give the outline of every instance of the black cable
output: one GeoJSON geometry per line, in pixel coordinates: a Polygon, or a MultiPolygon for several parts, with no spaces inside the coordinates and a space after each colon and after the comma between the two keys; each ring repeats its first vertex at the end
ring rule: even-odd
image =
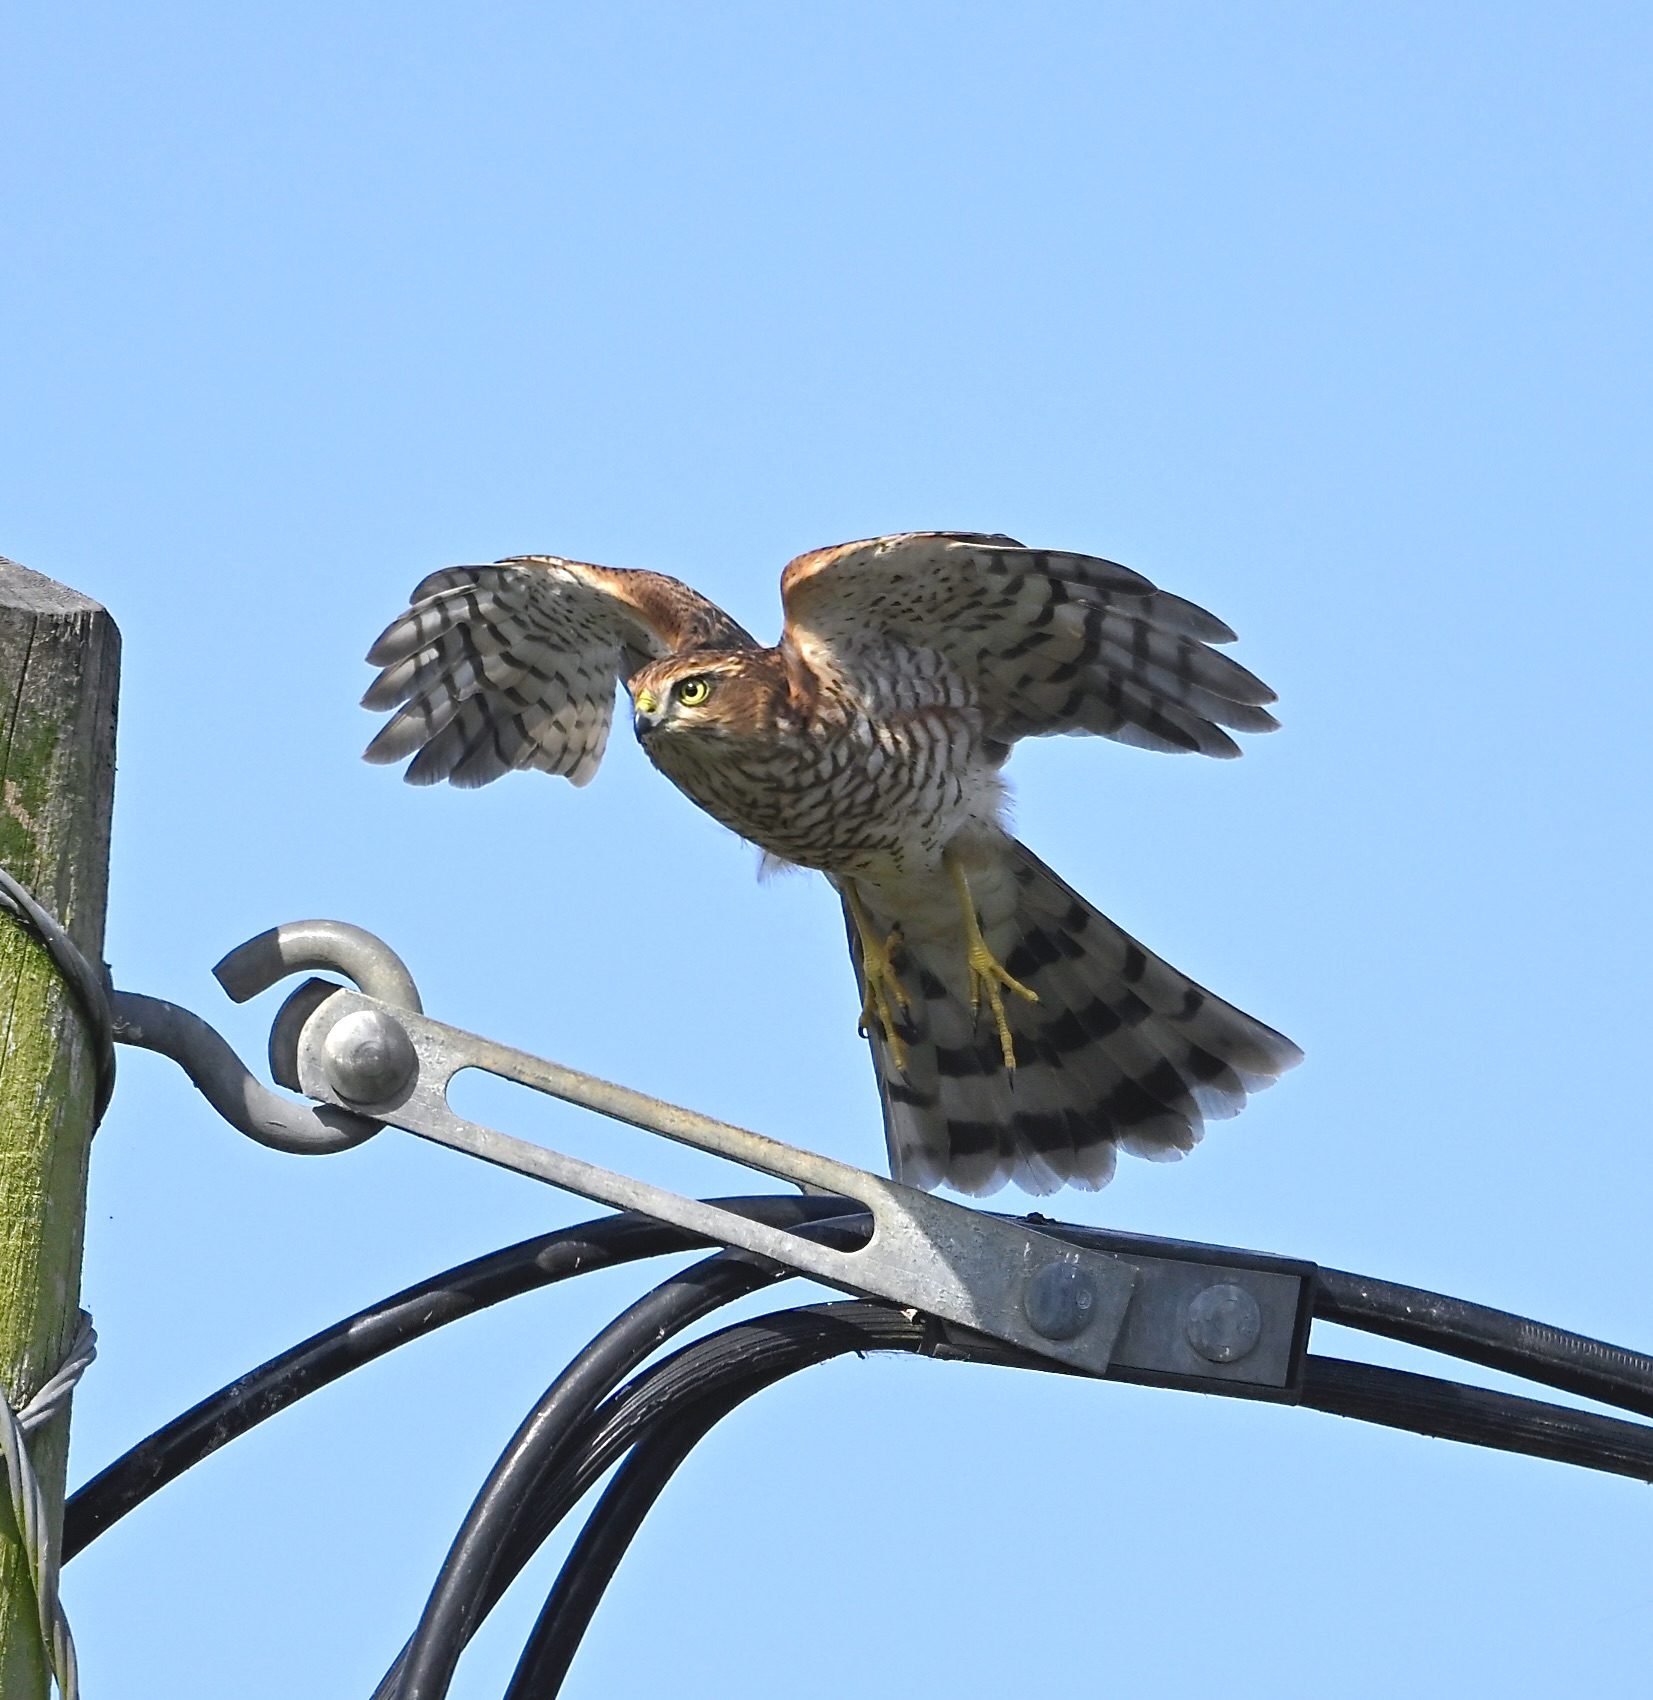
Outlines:
{"type": "Polygon", "coordinates": [[[1653,1417],[1653,1358],[1512,1314],[1431,1292],[1335,1270],[1319,1269],[1314,1306],[1315,1317],[1424,1347],[1653,1417]]]}
{"type": "MultiPolygon", "coordinates": [[[[358,1312],[243,1375],[144,1439],[79,1488],[65,1504],[64,1562],[151,1495],[223,1445],[302,1398],[360,1366],[445,1325],[514,1296],[599,1268],[704,1247],[705,1239],[633,1213],[622,1213],[541,1235],[442,1272],[358,1312]]],[[[762,1195],[715,1201],[751,1219],[787,1228],[856,1208],[849,1200],[762,1195]]]]}
{"type": "MultiPolygon", "coordinates": [[[[554,1528],[620,1457],[680,1419],[693,1424],[701,1402],[708,1412],[700,1434],[721,1414],[786,1374],[850,1351],[919,1350],[931,1337],[923,1320],[871,1300],[776,1312],[696,1341],[640,1374],[574,1425],[556,1456],[548,1460],[539,1480],[529,1486],[460,1630],[453,1661],[554,1528]]],[[[374,1700],[408,1700],[407,1690],[399,1686],[409,1654],[406,1648],[375,1691],[374,1700]]],[[[587,1528],[594,1536],[598,1525],[600,1506],[587,1528]]],[[[601,1588],[588,1601],[594,1612],[601,1588]]]]}
{"type": "Polygon", "coordinates": [[[116,1067],[111,1006],[104,973],[95,969],[54,916],[5,869],[0,866],[0,909],[10,914],[43,945],[83,1016],[95,1061],[96,1079],[93,1118],[94,1128],[101,1121],[114,1089],[116,1067]]]}
{"type": "MultiPolygon", "coordinates": [[[[734,1371],[718,1357],[731,1349],[721,1334],[684,1350],[592,1410],[589,1401],[564,1433],[561,1458],[506,1521],[492,1576],[473,1595],[460,1646],[561,1518],[629,1446],[638,1449],[578,1542],[525,1658],[522,1696],[545,1694],[544,1672],[565,1669],[623,1551],[678,1463],[720,1415],[774,1379],[844,1350],[924,1350],[924,1325],[881,1305],[865,1305],[878,1337],[844,1329],[855,1306],[837,1306],[827,1349],[792,1337],[794,1311],[731,1331],[738,1386],[720,1399],[693,1389],[672,1397],[674,1377],[710,1365],[718,1381],[734,1371]],[[698,1413],[683,1400],[706,1400],[698,1413]]],[[[66,1549],[71,1553],[190,1464],[288,1404],[384,1352],[484,1306],[586,1270],[694,1247],[696,1237],[642,1217],[607,1217],[509,1247],[418,1284],[310,1339],[213,1396],[119,1459],[71,1500],[66,1549]]],[[[1653,1436],[1639,1426],[1405,1372],[1311,1357],[1302,1402],[1317,1410],[1653,1480],[1653,1436]]],[[[1641,1409],[1653,1360],[1484,1307],[1339,1272],[1323,1271],[1315,1309],[1319,1316],[1541,1379],[1593,1398],[1641,1409]]],[[[726,1201],[729,1207],[783,1227],[840,1215],[850,1201],[772,1196],[726,1201]]],[[[942,1335],[928,1343],[935,1356],[1057,1370],[1061,1367],[999,1343],[942,1335]]],[[[1042,1231],[1066,1237],[1060,1224],[1040,1224],[1042,1231]]],[[[1095,1235],[1080,1228],[1070,1238],[1083,1242],[1095,1235]]]]}
{"type": "MultiPolygon", "coordinates": [[[[222,1444],[353,1368],[472,1311],[586,1270],[692,1248],[704,1240],[647,1219],[624,1214],[525,1241],[439,1275],[352,1316],[240,1378],[119,1458],[68,1502],[65,1556],[72,1556],[144,1498],[222,1444]]],[[[1366,1277],[1318,1271],[1315,1310],[1317,1317],[1417,1344],[1653,1416],[1653,1359],[1500,1311],[1366,1277]]],[[[1648,1438],[1638,1426],[1403,1372],[1314,1357],[1303,1403],[1336,1414],[1648,1479],[1648,1438]]],[[[565,1493],[576,1480],[561,1470],[529,1498],[502,1548],[511,1577],[619,1452],[609,1438],[593,1449],[570,1429],[569,1450],[605,1460],[595,1473],[581,1465],[571,1501],[565,1493]]],[[[788,1227],[858,1208],[846,1200],[762,1196],[722,1202],[750,1216],[788,1227]]],[[[1049,1369],[1059,1366],[983,1339],[961,1348],[941,1338],[934,1355],[1049,1369]]],[[[1041,1231],[1082,1244],[1095,1241],[1100,1231],[1039,1221],[1041,1231]]],[[[490,1584],[480,1596],[484,1616],[501,1590],[490,1584]]],[[[619,1554],[610,1539],[582,1551],[619,1554]]],[[[657,1464],[670,1452],[663,1442],[650,1454],[657,1464]]],[[[594,1543],[607,1523],[607,1514],[590,1529],[594,1543]]],[[[917,1349],[910,1340],[885,1349],[917,1349]]]]}
{"type": "MultiPolygon", "coordinates": [[[[402,1344],[504,1299],[595,1268],[698,1247],[707,1241],[628,1213],[540,1236],[453,1268],[370,1306],[240,1377],[139,1443],[80,1488],[66,1504],[65,1562],[138,1504],[210,1453],[305,1395],[402,1344]]],[[[1439,1351],[1653,1417],[1653,1358],[1530,1320],[1430,1292],[1337,1271],[1317,1271],[1316,1317],[1439,1351]]],[[[780,1227],[840,1214],[850,1201],[762,1195],[718,1202],[729,1208],[780,1227]]],[[[1135,1238],[1039,1220],[1039,1231],[1080,1244],[1099,1244],[1127,1255],[1135,1238]]]]}
{"type": "Polygon", "coordinates": [[[646,1516],[688,1453],[744,1396],[703,1401],[669,1425],[659,1425],[633,1449],[596,1505],[563,1565],[520,1658],[503,1700],[538,1700],[556,1695],[615,1571],[646,1516]]]}
{"type": "Polygon", "coordinates": [[[640,1374],[587,1415],[571,1433],[560,1454],[526,1498],[475,1618],[479,1625],[562,1520],[627,1450],[651,1436],[657,1426],[673,1424],[686,1406],[704,1398],[714,1403],[726,1393],[738,1404],[781,1376],[847,1351],[919,1349],[926,1339],[926,1323],[874,1301],[858,1301],[874,1321],[860,1322],[840,1305],[772,1313],[707,1338],[721,1343],[703,1352],[698,1341],[640,1374]],[[709,1391],[701,1379],[710,1373],[709,1391]]]}
{"type": "Polygon", "coordinates": [[[626,1309],[583,1350],[551,1384],[502,1453],[457,1534],[411,1640],[375,1692],[376,1700],[443,1700],[459,1656],[481,1618],[482,1602],[523,1504],[574,1425],[667,1338],[717,1308],[791,1272],[741,1253],[721,1252],[672,1278],[626,1309]]]}
{"type": "Polygon", "coordinates": [[[1542,1458],[1653,1482],[1653,1428],[1514,1395],[1386,1367],[1311,1355],[1306,1359],[1302,1406],[1421,1434],[1542,1458]]]}
{"type": "MultiPolygon", "coordinates": [[[[876,1301],[850,1301],[778,1311],[731,1326],[691,1343],[641,1373],[590,1413],[525,1507],[518,1533],[522,1541],[508,1555],[513,1577],[566,1514],[628,1449],[646,1439],[656,1424],[673,1422],[693,1402],[734,1394],[738,1402],[762,1390],[774,1380],[849,1351],[924,1350],[936,1337],[927,1321],[876,1301]]],[[[1032,1365],[1067,1374],[1062,1366],[1034,1358],[1032,1365]]]]}
{"type": "Polygon", "coordinates": [[[694,1343],[639,1376],[601,1407],[584,1455],[571,1461],[556,1485],[561,1517],[629,1446],[631,1450],[570,1551],[521,1656],[503,1700],[548,1700],[557,1694],[604,1592],[644,1518],[689,1452],[722,1417],[782,1377],[849,1352],[924,1350],[929,1336],[924,1321],[870,1300],[772,1313],[694,1343]]]}
{"type": "MultiPolygon", "coordinates": [[[[803,1308],[755,1319],[693,1343],[636,1378],[595,1412],[579,1449],[546,1487],[550,1524],[560,1519],[628,1447],[632,1453],[607,1489],[567,1558],[522,1655],[505,1700],[552,1700],[607,1586],[645,1515],[694,1444],[737,1405],[786,1375],[847,1351],[933,1351],[936,1356],[1076,1373],[993,1342],[939,1344],[921,1321],[884,1306],[862,1302],[803,1308]]],[[[1403,1429],[1653,1481],[1653,1431],[1641,1425],[1389,1368],[1312,1356],[1307,1360],[1303,1403],[1312,1408],[1403,1429]]],[[[532,1552],[514,1555],[513,1579],[532,1552]]]]}
{"type": "MultiPolygon", "coordinates": [[[[547,1482],[561,1480],[564,1455],[588,1450],[586,1437],[599,1402],[666,1338],[719,1307],[793,1272],[745,1252],[724,1252],[678,1275],[630,1307],[567,1366],[507,1444],[455,1539],[414,1634],[375,1690],[375,1700],[434,1700],[445,1693],[462,1650],[513,1579],[585,1488],[546,1513],[547,1482]]],[[[842,1209],[847,1202],[854,1214],[799,1225],[795,1231],[848,1248],[864,1242],[871,1220],[853,1201],[823,1201],[842,1209]]]]}
{"type": "MultiPolygon", "coordinates": [[[[473,1311],[590,1269],[692,1248],[703,1241],[648,1219],[622,1214],[537,1237],[444,1272],[357,1313],[242,1376],[141,1442],[80,1488],[66,1504],[65,1561],[169,1481],[233,1438],[356,1367],[473,1311]]],[[[1315,1303],[1317,1317],[1442,1351],[1653,1417],[1653,1359],[1486,1307],[1364,1276],[1321,1269],[1315,1303]]],[[[760,1196],[723,1202],[726,1207],[779,1226],[839,1213],[846,1200],[760,1196]]],[[[1097,1238],[1093,1231],[1040,1222],[1041,1231],[1084,1243],[1097,1238]]]]}
{"type": "MultiPolygon", "coordinates": [[[[163,1426],[107,1465],[68,1499],[65,1510],[64,1563],[125,1515],[203,1458],[293,1403],[355,1369],[442,1326],[511,1297],[601,1267],[702,1247],[711,1242],[649,1219],[625,1212],[527,1240],[442,1272],[359,1311],[249,1371],[163,1426]]],[[[712,1201],[752,1219],[787,1228],[861,1209],[854,1201],[813,1196],[759,1195],[712,1201]]],[[[1127,1250],[1136,1239],[1039,1219],[1040,1231],[1075,1242],[1127,1250]]]]}

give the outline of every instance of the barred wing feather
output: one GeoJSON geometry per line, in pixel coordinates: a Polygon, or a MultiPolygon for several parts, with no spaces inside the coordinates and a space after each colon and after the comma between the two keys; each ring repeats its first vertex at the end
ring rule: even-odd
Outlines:
{"type": "Polygon", "coordinates": [[[549,557],[515,557],[489,565],[452,567],[428,576],[413,592],[410,607],[379,637],[366,658],[383,670],[362,700],[367,709],[396,711],[364,753],[370,762],[389,764],[411,756],[407,781],[479,787],[514,769],[535,768],[585,785],[598,769],[611,723],[616,686],[649,660],[695,647],[752,645],[750,637],[716,606],[673,578],[549,557]]]}
{"type": "Polygon", "coordinates": [[[873,691],[887,664],[887,643],[938,653],[972,692],[986,716],[988,736],[1007,742],[1029,735],[1094,733],[1151,749],[1232,757],[1240,752],[1229,731],[1263,732],[1278,725],[1267,709],[1275,694],[1253,674],[1211,646],[1234,642],[1235,633],[1212,615],[1115,562],[1078,554],[1026,548],[1006,536],[915,532],[850,544],[799,557],[782,574],[787,642],[804,665],[873,691]]]}

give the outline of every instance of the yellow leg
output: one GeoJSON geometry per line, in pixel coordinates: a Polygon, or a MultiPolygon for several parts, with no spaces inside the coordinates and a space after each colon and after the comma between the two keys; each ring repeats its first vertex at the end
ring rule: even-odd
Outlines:
{"type": "Polygon", "coordinates": [[[982,934],[978,914],[964,869],[951,854],[943,855],[959,901],[964,922],[972,1011],[978,1010],[984,995],[995,1021],[1006,1070],[1015,1069],[1014,1047],[1004,1008],[1001,987],[1035,1003],[1039,1001],[1038,994],[1011,976],[989,949],[982,934]]]}
{"type": "Polygon", "coordinates": [[[843,889],[860,941],[864,996],[859,1028],[863,1035],[868,1034],[872,1021],[877,1021],[896,1068],[903,1070],[907,1067],[908,1053],[896,1025],[896,1011],[907,1011],[909,999],[893,966],[892,954],[900,938],[900,927],[893,928],[887,936],[880,936],[860,900],[853,881],[845,880],[843,889]]]}

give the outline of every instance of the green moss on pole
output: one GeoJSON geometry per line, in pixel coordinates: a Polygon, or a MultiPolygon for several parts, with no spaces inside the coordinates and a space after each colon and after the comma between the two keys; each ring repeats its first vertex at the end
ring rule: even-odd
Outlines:
{"type": "MultiPolygon", "coordinates": [[[[59,919],[89,961],[102,960],[120,645],[117,628],[101,606],[0,557],[0,862],[59,919]]],[[[17,1408],[54,1372],[74,1339],[78,1314],[88,1150],[93,1129],[95,1055],[78,1008],[41,945],[9,916],[0,912],[0,1382],[17,1408]]],[[[4,1490],[0,1486],[0,1696],[7,1700],[46,1700],[48,1677],[33,1588],[4,1490]]],[[[34,1435],[29,1450],[56,1520],[61,1517],[69,1422],[62,1417],[34,1435]]]]}

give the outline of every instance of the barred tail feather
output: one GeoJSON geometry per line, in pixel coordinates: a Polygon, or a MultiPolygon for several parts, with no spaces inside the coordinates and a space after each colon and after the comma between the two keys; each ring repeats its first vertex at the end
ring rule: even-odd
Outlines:
{"type": "MultiPolygon", "coordinates": [[[[994,1023],[988,1011],[971,1012],[958,909],[946,877],[917,904],[910,886],[896,896],[860,880],[856,886],[875,923],[902,926],[893,963],[910,1000],[899,1026],[907,1064],[900,1070],[875,1022],[870,1037],[881,1093],[893,1176],[909,1184],[984,1196],[1010,1183],[1042,1195],[1068,1184],[1093,1191],[1112,1178],[1118,1148],[1152,1160],[1177,1160],[1200,1140],[1205,1122],[1235,1115],[1248,1099],[1302,1060],[1292,1041],[1203,989],[1138,943],[1085,901],[1020,844],[1006,837],[993,863],[968,875],[987,944],[1009,973],[1039,995],[1037,1003],[1005,995],[1017,1068],[1007,1071],[994,1023]]],[[[848,929],[859,978],[861,969],[854,925],[848,929]]]]}

